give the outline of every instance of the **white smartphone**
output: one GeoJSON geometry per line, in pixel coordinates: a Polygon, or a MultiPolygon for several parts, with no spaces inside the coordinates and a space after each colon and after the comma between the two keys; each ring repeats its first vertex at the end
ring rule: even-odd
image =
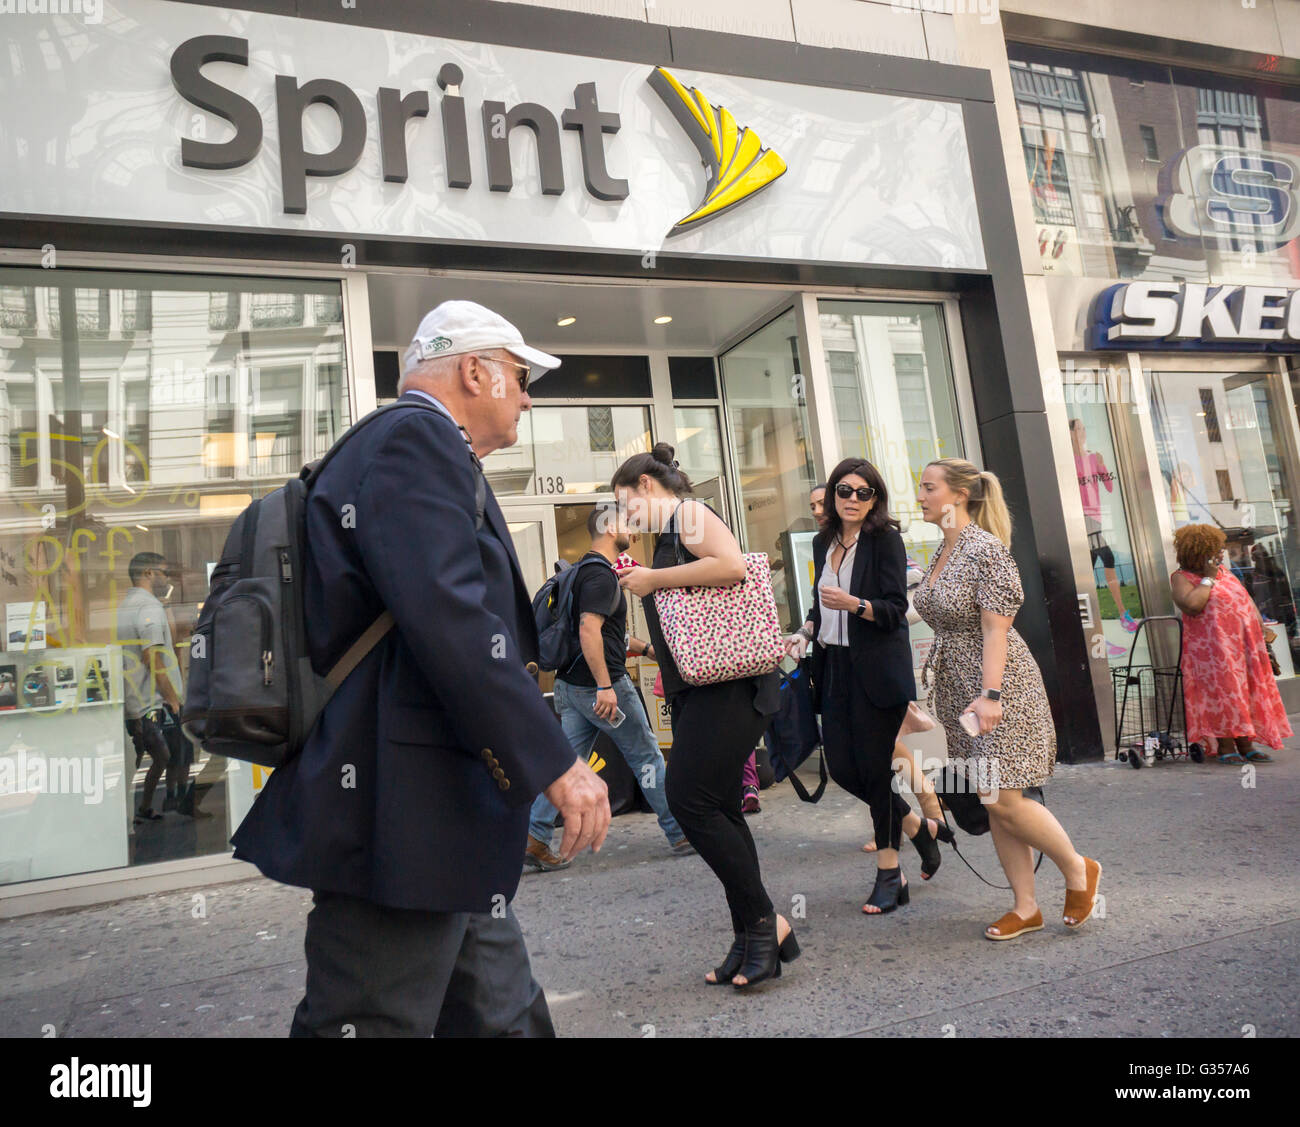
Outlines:
{"type": "Polygon", "coordinates": [[[613,717],[610,721],[611,726],[615,728],[620,727],[626,718],[625,714],[617,706],[613,717]]]}
{"type": "Polygon", "coordinates": [[[980,736],[980,725],[978,717],[972,712],[968,711],[963,713],[959,717],[959,722],[964,731],[973,738],[980,736]]]}

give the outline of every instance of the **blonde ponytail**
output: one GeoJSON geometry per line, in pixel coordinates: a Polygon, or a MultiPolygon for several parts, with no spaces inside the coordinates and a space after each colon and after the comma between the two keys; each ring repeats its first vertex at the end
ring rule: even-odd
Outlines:
{"type": "Polygon", "coordinates": [[[980,471],[978,476],[982,487],[980,500],[970,502],[971,517],[983,528],[1010,548],[1012,523],[999,478],[990,471],[980,471]]]}
{"type": "Polygon", "coordinates": [[[998,477],[990,471],[982,471],[965,459],[945,458],[929,463],[942,469],[947,483],[951,489],[965,491],[968,496],[968,513],[973,521],[1008,547],[1011,543],[1011,518],[998,477]]]}

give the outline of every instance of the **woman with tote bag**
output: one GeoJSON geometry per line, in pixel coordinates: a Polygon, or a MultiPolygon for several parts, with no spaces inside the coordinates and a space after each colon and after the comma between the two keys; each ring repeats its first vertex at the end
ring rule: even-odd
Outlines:
{"type": "Polygon", "coordinates": [[[621,465],[610,481],[629,531],[659,533],[651,568],[635,567],[619,579],[626,590],[641,597],[670,709],[673,737],[665,783],[668,805],[690,842],[723,884],[735,937],[726,958],[705,980],[744,988],[781,974],[781,965],[800,953],[788,920],[776,913],[763,884],[755,846],[741,809],[742,767],[779,704],[777,666],[783,650],[771,588],[765,559],[744,556],[733,534],[711,508],[689,497],[692,485],[673,458],[673,447],[660,443],[649,453],[634,455],[621,465]],[[720,602],[724,594],[733,602],[732,619],[723,631],[708,622],[708,601],[720,602]],[[747,674],[715,680],[728,670],[749,669],[747,674]],[[735,601],[741,596],[754,596],[749,605],[735,601]]]}

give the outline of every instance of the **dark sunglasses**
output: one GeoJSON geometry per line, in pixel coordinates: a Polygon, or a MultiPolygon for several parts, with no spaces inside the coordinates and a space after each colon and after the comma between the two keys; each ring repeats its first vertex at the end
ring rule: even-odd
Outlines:
{"type": "Polygon", "coordinates": [[[517,369],[517,378],[522,393],[526,393],[531,369],[530,365],[522,365],[512,361],[502,358],[492,357],[482,357],[490,362],[508,365],[517,369]]]}
{"type": "Polygon", "coordinates": [[[873,487],[863,487],[855,488],[848,484],[842,482],[837,484],[835,488],[836,496],[842,499],[847,499],[856,494],[858,500],[864,503],[872,499],[877,494],[873,487]]]}

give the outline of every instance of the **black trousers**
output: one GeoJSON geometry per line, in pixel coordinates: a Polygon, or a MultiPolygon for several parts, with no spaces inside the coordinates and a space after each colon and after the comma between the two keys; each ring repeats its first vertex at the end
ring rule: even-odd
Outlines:
{"type": "Polygon", "coordinates": [[[168,745],[159,726],[148,713],[136,719],[126,719],[125,724],[127,732],[132,740],[136,753],[135,763],[137,768],[147,753],[150,757],[150,767],[145,777],[139,809],[151,809],[155,791],[165,769],[169,769],[170,755],[168,745]]]}
{"type": "Polygon", "coordinates": [[[903,820],[911,808],[893,786],[892,754],[907,708],[906,703],[883,709],[872,704],[855,679],[848,647],[834,645],[825,647],[822,696],[823,744],[830,776],[842,788],[870,805],[877,849],[899,849],[903,820]]]}
{"type": "Polygon", "coordinates": [[[763,886],[756,847],[742,811],[742,770],[766,725],[766,719],[754,709],[754,682],[742,680],[689,688],[671,697],[673,744],[668,757],[665,791],[669,809],[692,845],[722,883],[736,932],[771,914],[773,906],[763,886]]]}
{"type": "Polygon", "coordinates": [[[394,909],[344,894],[316,891],[304,941],[307,961],[306,994],[294,1013],[290,1037],[356,1037],[555,1036],[545,996],[533,977],[519,924],[507,904],[501,917],[486,913],[449,913],[394,909]]]}

